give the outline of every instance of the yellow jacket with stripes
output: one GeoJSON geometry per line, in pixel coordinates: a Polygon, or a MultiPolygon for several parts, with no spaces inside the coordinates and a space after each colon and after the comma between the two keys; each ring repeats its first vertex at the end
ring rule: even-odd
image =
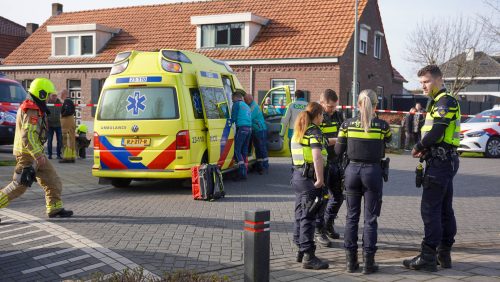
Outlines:
{"type": "Polygon", "coordinates": [[[392,136],[389,125],[386,121],[376,118],[372,119],[371,126],[367,133],[361,125],[360,117],[349,119],[342,124],[335,147],[335,151],[338,155],[342,155],[346,150],[348,159],[356,161],[374,163],[380,161],[385,155],[385,143],[390,142],[392,136]]]}
{"type": "Polygon", "coordinates": [[[296,132],[294,132],[294,135],[291,141],[291,145],[292,161],[294,166],[302,166],[306,163],[311,164],[313,163],[312,149],[317,148],[321,149],[324,160],[325,160],[324,165],[326,165],[326,159],[327,153],[326,149],[328,141],[325,138],[320,128],[316,124],[311,124],[307,129],[304,136],[301,140],[295,140],[295,136],[296,132]]]}
{"type": "Polygon", "coordinates": [[[430,103],[426,116],[424,125],[421,130],[423,140],[432,128],[434,124],[441,124],[446,126],[445,133],[435,142],[438,144],[443,142],[454,147],[458,147],[460,143],[460,121],[461,115],[459,103],[456,98],[449,94],[443,89],[440,93],[439,92],[430,103]]]}
{"type": "Polygon", "coordinates": [[[15,155],[28,154],[32,156],[36,159],[44,154],[44,150],[43,141],[47,131],[46,124],[46,118],[45,116],[31,99],[28,99],[23,102],[18,110],[16,118],[16,127],[14,140],[13,153],[15,155]]]}

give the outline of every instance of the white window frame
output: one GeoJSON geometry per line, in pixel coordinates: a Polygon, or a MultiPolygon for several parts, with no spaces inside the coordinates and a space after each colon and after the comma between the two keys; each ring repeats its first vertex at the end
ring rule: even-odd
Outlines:
{"type": "Polygon", "coordinates": [[[235,22],[233,23],[227,23],[211,24],[201,25],[200,28],[200,47],[201,49],[222,48],[231,48],[244,47],[245,43],[247,28],[246,29],[247,24],[244,22],[235,22]],[[203,46],[203,26],[209,26],[207,25],[214,26],[215,28],[214,33],[214,46],[203,46]],[[239,45],[232,45],[230,44],[231,40],[231,24],[241,24],[243,25],[241,29],[241,44],[239,45]],[[228,31],[228,44],[217,44],[217,31],[216,26],[227,25],[229,26],[228,31]]]}
{"type": "Polygon", "coordinates": [[[367,55],[368,51],[369,32],[371,29],[368,25],[362,24],[361,23],[359,33],[360,31],[359,42],[359,53],[367,55]],[[366,32],[366,38],[363,38],[363,32],[366,32]],[[364,49],[361,48],[363,48],[363,44],[361,43],[365,43],[364,45],[364,49]]]}
{"type": "Polygon", "coordinates": [[[97,39],[96,33],[92,32],[88,33],[72,33],[56,34],[52,34],[52,57],[57,58],[65,58],[86,57],[95,57],[96,55],[96,37],[97,39]],[[81,41],[83,36],[92,36],[92,54],[88,54],[82,55],[81,52],[81,41]],[[65,38],[66,48],[66,54],[64,55],[56,55],[55,48],[55,39],[58,38],[62,38],[60,37],[65,38]],[[69,55],[69,37],[78,37],[77,51],[77,55],[69,55]]]}
{"type": "Polygon", "coordinates": [[[274,83],[276,82],[293,81],[293,89],[290,89],[291,92],[293,92],[297,89],[296,86],[296,79],[288,79],[281,78],[277,79],[271,79],[270,88],[271,89],[275,87],[279,87],[278,86],[274,86],[274,83]]]}
{"type": "Polygon", "coordinates": [[[374,34],[374,57],[378,59],[381,59],[382,55],[382,48],[383,44],[382,43],[384,36],[383,32],[377,31],[374,34]],[[380,38],[379,52],[377,54],[377,38],[380,38]]]}

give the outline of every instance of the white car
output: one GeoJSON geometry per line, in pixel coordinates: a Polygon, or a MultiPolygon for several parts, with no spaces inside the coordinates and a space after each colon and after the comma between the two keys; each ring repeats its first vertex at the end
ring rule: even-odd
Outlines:
{"type": "Polygon", "coordinates": [[[495,108],[490,110],[484,111],[479,114],[475,117],[473,117],[461,124],[460,140],[460,146],[458,149],[459,152],[469,152],[484,153],[486,157],[493,158],[500,158],[500,109],[495,108]]]}

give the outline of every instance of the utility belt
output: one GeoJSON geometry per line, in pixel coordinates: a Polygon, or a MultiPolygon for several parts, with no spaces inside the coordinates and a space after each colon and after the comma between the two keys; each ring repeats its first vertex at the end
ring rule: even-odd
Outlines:
{"type": "Polygon", "coordinates": [[[304,165],[298,166],[294,166],[294,170],[296,171],[300,171],[301,172],[303,177],[316,181],[316,176],[315,172],[314,165],[313,163],[305,163],[304,165]]]}
{"type": "Polygon", "coordinates": [[[427,150],[427,151],[422,158],[424,159],[422,160],[428,161],[432,159],[438,159],[442,161],[444,161],[452,158],[453,157],[458,155],[458,153],[456,147],[452,146],[432,146],[431,148],[427,150]]]}
{"type": "Polygon", "coordinates": [[[377,161],[358,160],[354,160],[356,159],[350,160],[350,163],[357,164],[362,164],[365,166],[369,166],[380,165],[382,169],[383,172],[382,175],[385,183],[386,182],[388,181],[390,164],[390,158],[385,158],[387,159],[375,160],[377,161]]]}

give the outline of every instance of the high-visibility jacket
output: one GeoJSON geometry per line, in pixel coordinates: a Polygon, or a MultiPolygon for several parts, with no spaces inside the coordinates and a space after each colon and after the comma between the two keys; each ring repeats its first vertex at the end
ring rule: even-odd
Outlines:
{"type": "Polygon", "coordinates": [[[460,143],[460,121],[461,115],[459,103],[456,98],[449,94],[443,89],[433,98],[428,107],[428,112],[426,116],[424,125],[421,130],[422,138],[423,139],[427,133],[431,130],[434,124],[442,124],[447,126],[443,135],[437,141],[438,144],[443,142],[454,147],[458,147],[460,143]]]}
{"type": "Polygon", "coordinates": [[[326,166],[326,159],[327,153],[326,149],[327,145],[327,141],[324,137],[320,129],[317,125],[311,124],[307,129],[302,139],[300,140],[295,140],[295,135],[292,139],[291,144],[292,162],[294,166],[302,166],[307,163],[312,165],[313,161],[312,149],[316,148],[321,149],[322,155],[325,161],[326,166]]]}
{"type": "Polygon", "coordinates": [[[373,118],[371,124],[370,128],[367,133],[361,125],[360,117],[358,117],[349,119],[342,124],[335,147],[335,152],[341,154],[347,150],[347,155],[348,159],[361,162],[375,163],[380,161],[385,155],[385,143],[389,142],[392,136],[389,125],[387,122],[378,118],[373,118]]]}
{"type": "MultiPolygon", "coordinates": [[[[323,121],[320,125],[320,127],[326,139],[327,138],[337,138],[338,136],[339,129],[342,124],[344,120],[341,112],[335,111],[332,115],[328,115],[325,111],[323,114],[323,121]]],[[[327,149],[328,155],[328,159],[332,160],[333,159],[335,158],[334,146],[328,146],[327,149]]]]}
{"type": "Polygon", "coordinates": [[[45,114],[41,110],[32,99],[27,98],[20,106],[17,112],[16,121],[16,127],[14,140],[13,153],[16,156],[24,154],[28,154],[32,156],[36,159],[44,154],[44,148],[43,144],[45,143],[47,131],[46,118],[45,114]]]}
{"type": "Polygon", "coordinates": [[[288,128],[292,130],[294,129],[295,122],[298,115],[298,114],[306,109],[308,103],[302,98],[298,98],[296,101],[289,104],[283,117],[281,121],[281,131],[279,135],[284,136],[287,128],[288,128]]]}

